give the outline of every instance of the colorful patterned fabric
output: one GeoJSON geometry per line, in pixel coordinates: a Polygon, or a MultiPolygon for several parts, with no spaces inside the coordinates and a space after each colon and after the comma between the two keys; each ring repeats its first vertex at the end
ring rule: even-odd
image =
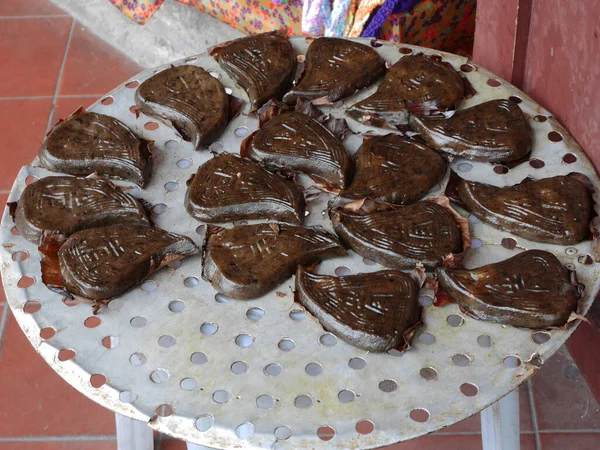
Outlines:
{"type": "Polygon", "coordinates": [[[352,0],[349,6],[347,20],[344,31],[343,36],[348,36],[353,25],[355,18],[356,11],[358,6],[358,1],[360,0],[352,0]]]}
{"type": "Polygon", "coordinates": [[[423,46],[468,56],[472,54],[475,25],[476,0],[423,0],[412,9],[402,14],[393,14],[388,21],[384,24],[379,33],[379,38],[396,42],[404,42],[410,44],[423,46]]]}
{"type": "Polygon", "coordinates": [[[384,4],[379,8],[377,12],[372,15],[367,26],[363,30],[360,37],[376,37],[380,29],[389,18],[393,12],[402,13],[406,12],[414,7],[414,6],[422,0],[385,0],[384,4]]]}
{"type": "Polygon", "coordinates": [[[108,0],[123,12],[127,17],[141,24],[147,23],[146,22],[162,4],[165,0],[108,0]]]}
{"type": "MultiPolygon", "coordinates": [[[[445,51],[467,55],[471,54],[474,34],[476,0],[422,0],[413,8],[403,13],[393,13],[378,32],[378,37],[381,39],[434,48],[445,51]]],[[[302,22],[303,0],[177,0],[182,3],[194,6],[228,24],[245,34],[255,34],[285,28],[293,35],[302,35],[302,22]]],[[[359,36],[376,8],[385,2],[383,0],[351,0],[348,5],[343,35],[359,36]],[[366,13],[374,5],[373,9],[366,13]]],[[[109,0],[128,16],[143,24],[165,0],[109,0]]],[[[337,33],[342,27],[342,21],[332,24],[331,32],[337,33]]],[[[333,5],[334,13],[336,8],[336,0],[324,2],[333,5]]]]}
{"type": "Polygon", "coordinates": [[[384,0],[359,0],[358,5],[354,20],[353,25],[348,35],[350,37],[360,37],[360,36],[372,13],[379,7],[384,3],[384,0]]]}
{"type": "Polygon", "coordinates": [[[331,15],[331,5],[330,0],[303,0],[302,17],[302,30],[304,34],[313,35],[323,35],[326,27],[326,23],[331,15]]]}
{"type": "Polygon", "coordinates": [[[349,21],[354,20],[356,8],[356,1],[350,0],[333,0],[333,5],[330,17],[325,30],[324,36],[331,37],[338,37],[345,36],[344,32],[349,21]]]}
{"type": "Polygon", "coordinates": [[[287,28],[289,33],[295,35],[302,35],[301,21],[303,0],[286,0],[281,4],[282,0],[275,1],[271,0],[177,0],[183,3],[192,5],[228,24],[244,34],[256,34],[279,29],[287,28]]]}
{"type": "Polygon", "coordinates": [[[340,37],[345,35],[344,32],[349,21],[349,19],[354,18],[356,7],[356,1],[350,0],[303,0],[302,17],[302,30],[304,34],[311,35],[333,37],[340,37]],[[349,8],[354,7],[352,10],[349,8]]]}

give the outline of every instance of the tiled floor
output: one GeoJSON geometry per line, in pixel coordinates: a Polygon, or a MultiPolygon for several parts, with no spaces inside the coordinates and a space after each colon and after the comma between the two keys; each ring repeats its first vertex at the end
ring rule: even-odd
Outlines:
{"type": "MultiPolygon", "coordinates": [[[[85,106],[139,70],[135,65],[88,33],[46,0],[0,0],[0,137],[0,203],[4,204],[13,179],[20,167],[34,158],[46,131],[58,118],[65,117],[81,105],[85,106]]],[[[82,396],[55,374],[32,349],[6,306],[4,296],[0,293],[0,450],[107,450],[116,448],[113,414],[82,396]]],[[[531,382],[521,388],[521,425],[523,449],[561,450],[567,448],[583,450],[600,448],[600,408],[565,348],[547,363],[531,382]]],[[[453,450],[481,449],[479,414],[433,435],[390,447],[390,450],[430,449],[453,450]]],[[[165,438],[157,438],[156,447],[165,450],[180,450],[186,448],[182,442],[165,438]]]]}

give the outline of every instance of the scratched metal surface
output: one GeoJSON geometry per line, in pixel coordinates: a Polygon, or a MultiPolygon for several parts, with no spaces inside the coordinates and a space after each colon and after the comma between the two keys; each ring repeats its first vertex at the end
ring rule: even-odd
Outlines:
{"type": "MultiPolygon", "coordinates": [[[[9,305],[30,342],[58,374],[86,396],[114,411],[149,423],[153,428],[175,437],[214,448],[339,448],[371,448],[406,440],[446,427],[479,411],[517,387],[538,369],[530,360],[544,361],[564,343],[574,328],[534,336],[530,331],[478,321],[461,315],[456,305],[425,308],[426,326],[420,330],[411,350],[402,355],[370,354],[337,340],[333,346],[323,345],[321,326],[309,317],[303,318],[292,298],[293,278],[265,297],[251,301],[222,301],[201,277],[201,256],[185,259],[180,267],[167,268],[149,277],[153,281],[115,300],[99,314],[100,324],[90,329],[84,322],[92,315],[89,305],[66,306],[61,296],[47,290],[40,280],[39,256],[35,245],[12,233],[13,221],[5,209],[0,232],[3,280],[9,305]],[[104,375],[108,381],[100,388],[93,388],[89,378],[94,374],[104,375]],[[460,392],[464,382],[477,385],[477,394],[469,397],[460,392]],[[33,314],[26,313],[26,301],[39,300],[42,309],[33,314]],[[318,429],[329,426],[334,438],[326,442],[318,436],[318,429]],[[244,333],[252,337],[251,346],[239,347],[235,339],[244,333]],[[283,368],[278,377],[267,375],[266,366],[277,363],[283,368]],[[60,349],[72,349],[76,356],[67,362],[59,359],[60,349]],[[307,374],[306,365],[317,362],[323,371],[317,376],[307,374]],[[207,322],[219,326],[215,334],[203,334],[200,327],[207,322]],[[295,349],[282,351],[278,343],[285,338],[295,341],[295,349]],[[426,410],[424,423],[410,418],[413,410],[426,410]],[[23,275],[34,278],[32,287],[19,288],[23,275]],[[53,338],[41,339],[39,331],[48,328],[55,330],[53,338]],[[295,407],[298,396],[311,401],[309,408],[295,407]]],[[[130,192],[155,204],[166,204],[166,212],[153,215],[157,226],[189,236],[201,244],[203,227],[184,212],[185,181],[212,155],[207,151],[196,152],[163,122],[154,132],[144,126],[155,119],[131,113],[135,88],[128,81],[107,95],[115,102],[96,103],[89,109],[117,117],[146,139],[155,140],[154,169],[150,184],[142,191],[137,188],[130,192]]],[[[518,96],[535,134],[532,158],[543,160],[544,168],[536,169],[526,162],[504,174],[494,173],[492,165],[455,159],[451,166],[463,177],[502,186],[517,183],[527,176],[543,177],[577,171],[589,175],[598,189],[599,181],[589,160],[568,133],[542,108],[507,82],[487,84],[494,76],[480,67],[465,74],[479,93],[462,105],[462,109],[490,99],[518,96]],[[547,136],[553,130],[564,138],[554,143],[547,136]]],[[[518,248],[510,251],[499,244],[509,236],[470,218],[474,248],[468,251],[466,265],[471,267],[502,260],[525,248],[549,249],[564,263],[573,265],[585,286],[584,311],[588,309],[599,290],[600,266],[583,264],[591,248],[589,240],[569,248],[533,243],[517,237],[518,248]]],[[[212,150],[237,152],[244,136],[258,126],[255,118],[242,115],[232,121],[212,150]]],[[[380,266],[367,264],[355,254],[323,262],[319,271],[332,274],[342,265],[353,273],[380,270],[380,266]]],[[[247,98],[206,54],[184,60],[209,69],[238,97],[247,98]]],[[[20,171],[8,200],[18,200],[29,176],[40,177],[51,175],[34,162],[20,171]]],[[[331,225],[323,213],[328,197],[325,193],[310,203],[306,224],[331,225]]],[[[402,56],[395,44],[382,42],[377,49],[390,64],[402,56]]],[[[374,91],[374,85],[329,111],[340,118],[345,108],[374,91]]],[[[465,58],[410,46],[413,51],[440,54],[458,70],[468,62],[465,58]]],[[[353,131],[386,133],[348,120],[353,131]]],[[[362,141],[356,134],[344,142],[353,153],[362,141]]],[[[303,55],[308,45],[303,38],[292,38],[298,53],[303,55]]],[[[140,82],[167,66],[143,72],[129,81],[140,82]]],[[[428,305],[427,291],[421,299],[428,305]]]]}

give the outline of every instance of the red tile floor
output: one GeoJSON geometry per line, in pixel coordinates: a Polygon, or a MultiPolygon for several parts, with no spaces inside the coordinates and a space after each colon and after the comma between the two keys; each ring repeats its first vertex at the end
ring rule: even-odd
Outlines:
{"type": "MultiPolygon", "coordinates": [[[[80,105],[87,106],[104,93],[140,70],[135,64],[90,34],[71,18],[45,0],[0,0],[0,9],[0,203],[4,204],[13,179],[20,167],[34,159],[46,130],[60,118],[65,117],[80,105]]],[[[116,448],[114,415],[77,392],[52,371],[30,346],[11,314],[0,291],[0,450],[107,450],[116,448]]],[[[569,447],[577,450],[600,449],[600,407],[567,351],[564,347],[540,371],[533,380],[521,388],[521,440],[523,449],[561,450],[569,447]]],[[[428,449],[465,450],[481,448],[479,414],[440,432],[410,442],[388,447],[392,450],[428,449]]],[[[166,450],[185,449],[184,443],[164,436],[156,436],[156,448],[166,450]]]]}

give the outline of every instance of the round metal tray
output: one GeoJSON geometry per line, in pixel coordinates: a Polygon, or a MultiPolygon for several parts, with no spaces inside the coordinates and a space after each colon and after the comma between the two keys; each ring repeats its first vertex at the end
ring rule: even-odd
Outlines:
{"type": "MultiPolygon", "coordinates": [[[[40,280],[40,259],[36,246],[17,234],[7,209],[1,224],[2,274],[9,306],[32,345],[56,372],[87,397],[116,412],[148,423],[156,430],[187,441],[215,448],[372,448],[410,439],[456,423],[488,406],[529,378],[565,341],[575,328],[538,333],[467,318],[455,305],[431,306],[431,292],[422,291],[420,300],[425,306],[425,325],[415,337],[413,348],[403,354],[372,354],[350,346],[327,333],[293,301],[293,278],[262,298],[251,301],[235,301],[216,295],[211,285],[201,279],[201,256],[192,257],[152,275],[143,285],[114,300],[94,318],[89,304],[75,304],[48,290],[40,280]]],[[[461,177],[500,186],[516,184],[528,176],[536,178],[579,172],[587,175],[598,189],[599,180],[588,158],[552,115],[514,87],[462,57],[422,48],[379,42],[376,49],[390,64],[412,51],[440,55],[468,78],[478,93],[461,105],[461,109],[495,98],[517,97],[535,135],[531,163],[525,162],[505,173],[489,164],[455,159],[451,166],[461,177]]],[[[200,245],[205,227],[186,214],[183,203],[187,180],[212,154],[208,151],[196,151],[164,123],[134,111],[135,86],[169,65],[140,73],[94,104],[89,110],[117,117],[145,139],[154,140],[154,172],[146,189],[132,188],[131,193],[152,203],[156,226],[189,236],[200,245]]],[[[524,249],[537,248],[551,251],[565,264],[573,265],[586,288],[582,312],[586,313],[599,290],[600,266],[589,264],[590,240],[571,247],[538,244],[498,231],[469,216],[473,241],[465,260],[467,268],[502,260],[524,249]],[[504,238],[516,239],[517,247],[511,250],[501,245],[504,238]]],[[[242,139],[258,126],[255,117],[243,114],[233,119],[211,151],[238,152],[242,139]]],[[[325,261],[317,270],[331,274],[377,271],[382,268],[350,252],[349,256],[325,261]]],[[[208,55],[204,54],[173,63],[198,65],[210,70],[236,97],[248,98],[208,55]]],[[[8,201],[17,201],[25,185],[33,179],[51,175],[35,161],[19,172],[8,201]]],[[[329,195],[321,194],[309,203],[305,225],[331,226],[325,210],[329,195]]],[[[375,85],[324,111],[341,118],[345,108],[375,91],[375,85]]],[[[353,153],[362,143],[358,133],[345,139],[347,150],[353,153]]],[[[348,120],[355,132],[389,133],[348,120]]],[[[291,38],[299,55],[305,54],[308,44],[306,38],[291,38]]],[[[301,176],[302,184],[310,190],[311,180],[301,176]]],[[[444,184],[430,192],[439,195],[444,184]]]]}

